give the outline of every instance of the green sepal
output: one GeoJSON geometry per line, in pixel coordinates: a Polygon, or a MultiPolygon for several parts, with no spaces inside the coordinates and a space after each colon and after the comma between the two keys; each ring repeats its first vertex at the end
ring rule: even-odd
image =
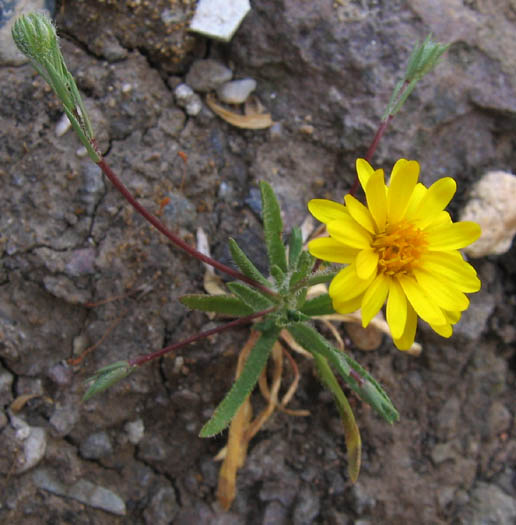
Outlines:
{"type": "Polygon", "coordinates": [[[283,226],[279,204],[272,188],[268,183],[261,181],[260,188],[262,203],[262,217],[264,229],[264,235],[269,262],[269,266],[277,265],[283,272],[287,272],[287,266],[286,251],[282,239],[283,226]]]}
{"type": "Polygon", "coordinates": [[[240,407],[245,401],[254,388],[267,362],[273,346],[276,341],[279,334],[279,328],[274,328],[266,332],[263,332],[258,340],[252,349],[240,375],[222,401],[218,406],[210,419],[203,427],[200,433],[200,437],[211,437],[223,431],[228,425],[240,407]]]}
{"type": "Polygon", "coordinates": [[[116,383],[130,375],[134,371],[136,367],[130,366],[128,361],[118,361],[100,369],[92,376],[86,380],[86,383],[92,382],[92,383],[82,398],[83,402],[88,401],[93,396],[107,389],[116,383]]]}
{"type": "Polygon", "coordinates": [[[238,281],[227,283],[227,287],[254,311],[258,311],[266,309],[273,305],[274,303],[270,298],[258,290],[238,281]]]}
{"type": "Polygon", "coordinates": [[[232,238],[230,238],[228,244],[233,259],[235,263],[244,275],[268,287],[271,286],[269,282],[247,256],[243,250],[238,245],[236,241],[232,238]]]}
{"type": "Polygon", "coordinates": [[[186,306],[192,309],[207,312],[212,312],[237,317],[253,314],[254,310],[238,297],[226,295],[189,294],[179,298],[179,301],[186,306]]]}
{"type": "Polygon", "coordinates": [[[291,232],[289,240],[288,266],[291,271],[296,268],[302,249],[303,244],[302,239],[302,233],[299,227],[294,227],[291,232]]]}
{"type": "Polygon", "coordinates": [[[349,403],[326,359],[319,355],[315,354],[314,359],[321,381],[330,391],[333,395],[342,420],[347,451],[348,465],[348,471],[350,478],[353,483],[358,479],[361,461],[361,439],[359,430],[353,412],[349,403]]]}
{"type": "Polygon", "coordinates": [[[335,313],[332,303],[331,297],[327,294],[322,294],[306,301],[302,307],[300,308],[301,312],[309,316],[314,316],[327,315],[335,313]]]}

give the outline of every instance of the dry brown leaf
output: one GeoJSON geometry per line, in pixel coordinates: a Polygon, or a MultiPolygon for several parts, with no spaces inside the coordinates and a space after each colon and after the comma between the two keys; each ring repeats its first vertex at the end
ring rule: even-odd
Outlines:
{"type": "Polygon", "coordinates": [[[246,115],[233,112],[216,103],[212,95],[207,95],[206,102],[209,108],[222,119],[236,127],[247,129],[264,129],[272,126],[273,122],[269,113],[253,113],[246,115]]]}
{"type": "Polygon", "coordinates": [[[32,399],[36,397],[40,397],[42,395],[40,394],[23,394],[14,399],[10,406],[11,411],[15,413],[16,413],[23,409],[24,406],[32,399]]]}

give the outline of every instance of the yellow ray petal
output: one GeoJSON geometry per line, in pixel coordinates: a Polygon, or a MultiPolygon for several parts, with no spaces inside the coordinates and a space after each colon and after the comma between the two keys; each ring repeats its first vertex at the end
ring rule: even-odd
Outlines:
{"type": "Polygon", "coordinates": [[[369,249],[359,251],[356,260],[356,273],[360,279],[367,279],[374,273],[377,268],[379,256],[377,252],[373,250],[369,249]]]}
{"type": "Polygon", "coordinates": [[[475,269],[468,263],[464,260],[458,251],[450,252],[428,252],[422,255],[420,261],[420,266],[430,273],[434,274],[438,278],[444,278],[454,283],[457,288],[466,293],[473,293],[478,291],[481,287],[481,283],[477,276],[475,269]]]}
{"type": "Polygon", "coordinates": [[[481,230],[479,225],[473,222],[466,221],[449,224],[440,225],[433,228],[428,228],[425,232],[426,239],[429,244],[428,250],[433,251],[446,251],[460,249],[476,241],[481,236],[481,230]]]}
{"type": "Polygon", "coordinates": [[[367,183],[370,177],[374,172],[374,170],[370,164],[363,158],[356,159],[356,169],[359,180],[362,187],[365,190],[367,183]]]}
{"type": "Polygon", "coordinates": [[[400,283],[405,294],[418,316],[430,324],[441,325],[446,324],[446,320],[444,315],[440,308],[428,297],[413,277],[403,275],[398,277],[400,283]]]}
{"type": "Polygon", "coordinates": [[[349,194],[345,196],[345,201],[347,209],[350,215],[364,228],[368,231],[373,234],[376,232],[376,226],[371,215],[370,211],[359,201],[354,197],[349,194]]]}
{"type": "Polygon", "coordinates": [[[370,247],[372,239],[370,234],[352,218],[348,215],[337,220],[333,220],[327,224],[327,230],[331,237],[340,242],[352,248],[365,249],[370,247]]]}
{"type": "Polygon", "coordinates": [[[362,326],[366,327],[374,316],[376,315],[385,302],[389,289],[389,283],[390,279],[383,274],[379,274],[367,289],[363,296],[361,305],[362,321],[362,326]]]}
{"type": "Polygon", "coordinates": [[[456,181],[450,177],[446,177],[438,180],[428,188],[428,190],[421,201],[419,205],[417,213],[414,219],[416,220],[418,227],[423,228],[432,223],[437,215],[448,205],[456,191],[456,181]]]}
{"type": "Polygon", "coordinates": [[[308,247],[309,252],[314,256],[325,261],[334,262],[344,264],[348,264],[354,261],[357,255],[358,251],[357,249],[346,246],[329,237],[324,237],[315,239],[309,242],[308,247]]]}
{"type": "Polygon", "coordinates": [[[335,311],[341,314],[348,314],[356,311],[360,308],[362,300],[363,294],[361,294],[356,297],[352,299],[347,301],[343,301],[338,297],[334,298],[332,302],[333,302],[333,307],[335,311]]]}
{"type": "Polygon", "coordinates": [[[456,324],[460,319],[461,317],[461,312],[459,311],[449,311],[443,310],[443,312],[448,322],[452,325],[456,324]]]}
{"type": "Polygon", "coordinates": [[[442,325],[430,325],[433,330],[441,336],[447,338],[449,338],[452,334],[453,330],[451,325],[447,323],[448,324],[442,325]]]}
{"type": "Polygon", "coordinates": [[[339,219],[343,217],[349,217],[346,207],[342,204],[337,202],[325,199],[313,199],[308,202],[308,208],[311,214],[318,220],[323,223],[327,223],[333,220],[339,219]]]}
{"type": "Polygon", "coordinates": [[[370,176],[365,190],[368,207],[379,231],[383,231],[386,222],[387,212],[387,208],[386,187],[384,181],[384,177],[383,170],[377,170],[370,176]]]}
{"type": "Polygon", "coordinates": [[[422,183],[417,183],[411,195],[405,214],[405,219],[409,220],[413,220],[417,213],[419,208],[420,203],[428,190],[422,183]]]}
{"type": "Polygon", "coordinates": [[[355,265],[353,264],[340,271],[330,284],[329,289],[329,294],[333,301],[338,300],[345,302],[354,298],[363,293],[373,280],[375,276],[374,272],[371,277],[365,280],[359,279],[356,273],[355,265]]]}
{"type": "Polygon", "coordinates": [[[444,281],[423,270],[418,269],[414,269],[413,273],[418,283],[426,295],[438,306],[443,309],[450,310],[463,311],[467,309],[469,305],[469,300],[462,292],[446,279],[444,281]]]}
{"type": "Polygon", "coordinates": [[[389,185],[387,204],[387,213],[390,223],[395,223],[402,219],[406,210],[415,187],[417,183],[420,169],[419,164],[415,161],[409,161],[405,159],[399,159],[396,163],[393,168],[389,185]]]}
{"type": "Polygon", "coordinates": [[[387,303],[386,314],[387,322],[391,331],[393,339],[398,339],[402,337],[407,320],[407,302],[406,297],[399,283],[396,279],[392,279],[389,286],[389,294],[387,303]]]}
{"type": "Polygon", "coordinates": [[[409,350],[414,342],[417,325],[417,316],[415,311],[413,307],[409,304],[407,304],[407,318],[403,334],[400,338],[393,338],[394,343],[399,350],[409,350]]]}

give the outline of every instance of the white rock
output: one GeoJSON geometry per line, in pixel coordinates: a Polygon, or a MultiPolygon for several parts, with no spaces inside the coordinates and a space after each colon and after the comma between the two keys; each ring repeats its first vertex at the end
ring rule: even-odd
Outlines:
{"type": "Polygon", "coordinates": [[[516,176],[502,171],[493,171],[486,174],[476,183],[471,192],[470,200],[461,213],[460,220],[477,222],[482,227],[482,235],[476,242],[465,248],[464,252],[473,257],[481,257],[486,255],[501,254],[509,250],[513,237],[516,233],[516,176]]]}
{"type": "Polygon", "coordinates": [[[191,116],[195,116],[201,111],[202,107],[202,102],[199,96],[193,91],[191,87],[186,84],[182,83],[175,88],[174,93],[176,101],[179,106],[184,108],[187,114],[191,116]]]}
{"type": "Polygon", "coordinates": [[[219,39],[226,42],[230,41],[243,19],[250,10],[250,5],[249,0],[233,0],[229,2],[226,0],[200,0],[197,6],[195,14],[190,24],[190,30],[204,35],[211,38],[219,39]]]}
{"type": "Polygon", "coordinates": [[[247,77],[246,79],[234,80],[221,85],[217,90],[217,95],[221,101],[230,104],[240,104],[246,101],[248,97],[256,88],[256,80],[247,77]]]}
{"type": "Polygon", "coordinates": [[[55,129],[55,133],[57,137],[60,137],[64,135],[71,127],[71,123],[66,114],[63,114],[61,118],[58,122],[55,129]]]}
{"type": "Polygon", "coordinates": [[[137,420],[126,423],[124,427],[130,442],[135,445],[139,443],[143,437],[145,430],[144,423],[142,419],[137,419],[137,420]]]}

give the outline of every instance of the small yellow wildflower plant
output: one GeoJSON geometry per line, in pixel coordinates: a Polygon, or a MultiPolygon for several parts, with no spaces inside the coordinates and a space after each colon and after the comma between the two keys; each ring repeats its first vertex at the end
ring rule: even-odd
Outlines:
{"type": "Polygon", "coordinates": [[[329,292],[335,311],[345,314],[361,309],[362,323],[365,328],[387,300],[386,315],[395,345],[401,350],[408,350],[414,341],[418,316],[425,321],[441,336],[448,337],[452,334],[452,326],[461,318],[461,312],[468,308],[469,300],[465,294],[480,290],[480,282],[473,267],[465,261],[458,250],[472,243],[479,238],[481,231],[477,223],[469,222],[453,222],[445,209],[456,191],[456,182],[449,177],[438,180],[428,188],[418,182],[420,167],[416,161],[401,159],[394,165],[389,184],[385,185],[383,169],[374,170],[365,159],[357,159],[356,166],[359,181],[365,193],[367,206],[349,194],[344,197],[345,204],[323,199],[312,199],[308,205],[310,212],[320,221],[326,224],[329,237],[318,238],[309,242],[309,250],[312,255],[325,261],[347,264],[330,283],[329,292]]]}

